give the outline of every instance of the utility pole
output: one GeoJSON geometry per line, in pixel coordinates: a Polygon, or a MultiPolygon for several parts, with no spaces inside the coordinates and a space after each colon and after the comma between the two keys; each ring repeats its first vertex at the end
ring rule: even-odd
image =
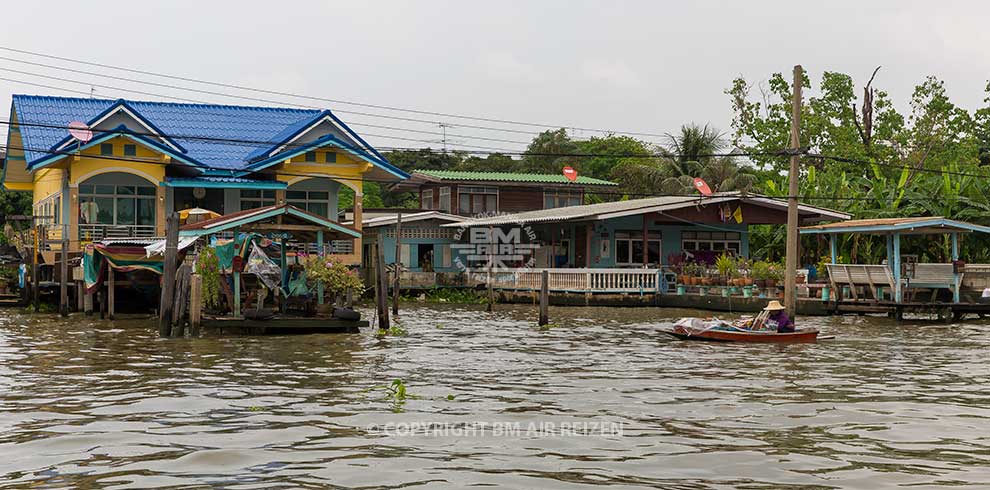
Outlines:
{"type": "Polygon", "coordinates": [[[799,260],[798,207],[799,177],[800,131],[802,99],[801,91],[802,87],[803,71],[801,65],[795,65],[793,71],[792,117],[791,124],[791,154],[788,178],[789,183],[786,239],[785,288],[784,300],[788,315],[793,319],[796,313],[796,272],[799,260]]]}

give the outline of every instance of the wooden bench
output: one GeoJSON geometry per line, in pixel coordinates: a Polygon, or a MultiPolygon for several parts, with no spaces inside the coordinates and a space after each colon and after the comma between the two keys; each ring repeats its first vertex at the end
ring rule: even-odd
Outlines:
{"type": "Polygon", "coordinates": [[[836,296],[841,299],[841,291],[840,286],[848,286],[854,300],[859,300],[857,288],[867,286],[874,299],[878,301],[882,298],[878,297],[878,286],[894,289],[894,280],[893,275],[889,268],[885,265],[847,264],[828,264],[829,279],[836,292],[836,296]]]}
{"type": "MultiPolygon", "coordinates": [[[[909,291],[910,296],[913,300],[914,295],[918,289],[928,289],[932,290],[932,300],[933,302],[939,289],[947,289],[954,292],[957,288],[956,275],[953,271],[953,265],[950,263],[917,263],[912,266],[914,270],[912,277],[906,277],[904,283],[905,289],[909,291]]],[[[961,283],[963,273],[960,273],[958,278],[961,283]]]]}

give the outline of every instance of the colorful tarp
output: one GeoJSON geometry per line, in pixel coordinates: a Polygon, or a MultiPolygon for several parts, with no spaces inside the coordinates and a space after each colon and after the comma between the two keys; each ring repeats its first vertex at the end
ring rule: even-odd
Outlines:
{"type": "Polygon", "coordinates": [[[82,265],[87,292],[92,293],[98,289],[105,275],[106,267],[111,267],[115,270],[125,272],[140,270],[147,270],[161,275],[163,268],[163,256],[157,256],[147,257],[143,246],[114,246],[94,243],[86,246],[82,259],[82,265]]]}

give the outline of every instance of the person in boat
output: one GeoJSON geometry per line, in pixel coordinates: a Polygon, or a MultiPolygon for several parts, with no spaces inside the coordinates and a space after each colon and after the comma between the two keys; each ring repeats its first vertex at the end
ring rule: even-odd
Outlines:
{"type": "Polygon", "coordinates": [[[789,333],[795,331],[794,321],[789,318],[786,312],[786,308],[777,300],[773,300],[765,307],[766,317],[762,324],[762,326],[776,329],[777,333],[789,333]]]}

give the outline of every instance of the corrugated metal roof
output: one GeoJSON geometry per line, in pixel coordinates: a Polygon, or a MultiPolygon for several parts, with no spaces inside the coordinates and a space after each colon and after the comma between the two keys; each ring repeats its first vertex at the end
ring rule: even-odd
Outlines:
{"type": "MultiPolygon", "coordinates": [[[[463,220],[464,218],[460,216],[445,213],[438,211],[425,211],[427,212],[402,213],[402,223],[414,222],[434,219],[451,222],[458,222],[463,220]]],[[[378,216],[363,220],[363,228],[369,228],[383,226],[394,225],[397,221],[398,210],[396,214],[385,216],[378,216]]]]}
{"type": "MultiPolygon", "coordinates": [[[[605,219],[627,215],[651,212],[665,211],[703,204],[712,204],[743,199],[751,203],[786,208],[786,201],[751,194],[744,196],[737,192],[725,192],[706,197],[667,196],[557,208],[501,215],[483,218],[466,219],[460,222],[441,226],[492,226],[514,224],[592,220],[605,219]]],[[[819,214],[828,219],[849,219],[849,214],[803,204],[799,204],[799,212],[807,214],[819,214]]]]}
{"type": "Polygon", "coordinates": [[[806,234],[831,233],[850,233],[881,234],[897,232],[902,233],[943,233],[976,231],[990,234],[990,227],[939,217],[900,217],[898,218],[887,218],[852,220],[826,224],[802,227],[799,233],[806,234]]]}
{"type": "Polygon", "coordinates": [[[484,172],[437,170],[416,170],[413,174],[420,174],[442,180],[461,181],[484,181],[507,182],[542,183],[590,185],[618,186],[614,182],[583,176],[578,176],[575,182],[571,182],[562,174],[513,173],[505,172],[484,172]]]}

